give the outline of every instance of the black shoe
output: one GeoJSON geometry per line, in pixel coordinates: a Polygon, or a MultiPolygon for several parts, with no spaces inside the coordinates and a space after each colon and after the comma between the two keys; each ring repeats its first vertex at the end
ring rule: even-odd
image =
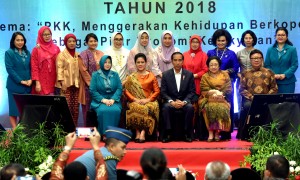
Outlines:
{"type": "Polygon", "coordinates": [[[137,138],[133,141],[136,143],[139,143],[140,140],[137,138]]]}
{"type": "Polygon", "coordinates": [[[186,136],[184,140],[186,142],[192,142],[192,138],[191,138],[187,136],[186,136]]]}
{"type": "Polygon", "coordinates": [[[225,141],[229,141],[231,138],[231,133],[229,132],[222,132],[220,133],[221,137],[220,140],[225,141]]]}
{"type": "Polygon", "coordinates": [[[170,137],[167,137],[162,139],[162,143],[166,143],[171,142],[171,141],[170,137]]]}

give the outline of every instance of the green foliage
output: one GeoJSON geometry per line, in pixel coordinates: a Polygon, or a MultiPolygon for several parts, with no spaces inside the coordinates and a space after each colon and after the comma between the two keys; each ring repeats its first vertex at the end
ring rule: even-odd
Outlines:
{"type": "Polygon", "coordinates": [[[289,161],[293,161],[300,162],[300,129],[296,132],[290,132],[287,137],[283,137],[281,133],[278,130],[278,122],[274,122],[270,124],[262,126],[255,127],[251,132],[254,136],[250,139],[253,144],[250,155],[245,156],[244,162],[241,163],[241,166],[246,166],[246,164],[250,164],[252,168],[258,172],[262,175],[265,169],[267,158],[274,154],[276,152],[286,157],[289,161]]]}
{"type": "Polygon", "coordinates": [[[51,132],[45,128],[45,123],[40,124],[38,128],[32,131],[30,137],[24,131],[26,127],[19,125],[16,127],[14,131],[9,132],[5,132],[0,138],[0,168],[10,163],[21,163],[24,167],[29,168],[31,173],[35,174],[39,172],[37,172],[37,166],[41,164],[42,162],[46,160],[49,155],[56,158],[61,151],[61,148],[64,144],[64,138],[65,134],[62,129],[59,125],[55,125],[55,129],[51,132]],[[55,143],[53,148],[49,148],[50,146],[50,141],[52,137],[55,143]]]}

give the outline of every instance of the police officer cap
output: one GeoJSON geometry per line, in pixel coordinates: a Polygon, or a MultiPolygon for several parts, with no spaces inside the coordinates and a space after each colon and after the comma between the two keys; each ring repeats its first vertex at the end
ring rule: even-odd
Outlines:
{"type": "Polygon", "coordinates": [[[132,132],[128,130],[116,127],[110,126],[108,126],[106,131],[105,132],[106,138],[114,138],[123,142],[126,144],[130,141],[132,134],[132,132]]]}

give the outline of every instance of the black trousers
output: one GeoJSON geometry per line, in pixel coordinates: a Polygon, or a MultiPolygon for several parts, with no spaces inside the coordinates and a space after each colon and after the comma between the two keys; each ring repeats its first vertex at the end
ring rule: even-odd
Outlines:
{"type": "Polygon", "coordinates": [[[163,130],[168,131],[172,130],[173,125],[172,124],[172,119],[176,118],[172,115],[176,114],[174,112],[179,110],[183,111],[184,117],[184,127],[183,127],[185,132],[188,137],[192,137],[193,123],[194,109],[192,104],[191,103],[187,103],[183,108],[179,109],[174,108],[170,103],[164,103],[162,108],[163,122],[163,130]]]}
{"type": "Polygon", "coordinates": [[[239,126],[238,128],[237,139],[240,139],[244,140],[249,138],[249,133],[248,131],[249,127],[246,123],[248,113],[250,109],[252,101],[248,100],[249,99],[242,98],[242,102],[240,118],[239,126]]]}

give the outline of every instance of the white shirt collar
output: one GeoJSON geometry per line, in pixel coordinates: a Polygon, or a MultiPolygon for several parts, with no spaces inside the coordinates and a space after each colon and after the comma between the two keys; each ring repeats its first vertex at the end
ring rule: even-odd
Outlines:
{"type": "Polygon", "coordinates": [[[179,73],[176,73],[175,69],[173,67],[174,74],[182,74],[182,68],[181,68],[179,73]]]}

